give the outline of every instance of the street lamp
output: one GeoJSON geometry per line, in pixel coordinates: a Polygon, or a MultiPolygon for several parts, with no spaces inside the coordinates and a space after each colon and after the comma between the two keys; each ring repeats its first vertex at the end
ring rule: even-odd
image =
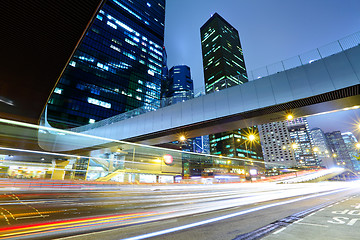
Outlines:
{"type": "Polygon", "coordinates": [[[182,134],[179,138],[179,140],[183,142],[184,141],[186,140],[186,137],[183,135],[182,134]]]}
{"type": "Polygon", "coordinates": [[[287,113],[286,119],[289,120],[289,121],[294,119],[294,117],[290,112],[288,115],[287,113]]]}
{"type": "Polygon", "coordinates": [[[299,146],[295,143],[294,143],[291,145],[292,149],[297,149],[298,147],[299,146]]]}
{"type": "Polygon", "coordinates": [[[248,137],[248,138],[251,142],[254,141],[256,137],[254,136],[256,135],[250,134],[248,137]]]}

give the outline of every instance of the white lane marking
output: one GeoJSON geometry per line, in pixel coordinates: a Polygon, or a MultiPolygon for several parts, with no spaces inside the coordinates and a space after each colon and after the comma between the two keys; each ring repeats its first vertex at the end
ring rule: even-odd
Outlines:
{"type": "Polygon", "coordinates": [[[313,216],[316,212],[312,212],[314,213],[309,214],[307,217],[313,216]]]}
{"type": "Polygon", "coordinates": [[[303,218],[300,219],[294,222],[295,223],[297,223],[303,220],[303,218]]]}
{"type": "Polygon", "coordinates": [[[273,234],[277,234],[281,232],[287,228],[285,227],[282,228],[274,232],[273,234]]]}
{"type": "Polygon", "coordinates": [[[306,225],[315,226],[322,227],[326,227],[326,228],[329,226],[325,225],[316,224],[308,223],[300,222],[296,224],[306,225]]]}

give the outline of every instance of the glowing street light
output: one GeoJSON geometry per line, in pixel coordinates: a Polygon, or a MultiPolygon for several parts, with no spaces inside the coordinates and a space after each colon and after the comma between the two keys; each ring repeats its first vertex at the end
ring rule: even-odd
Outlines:
{"type": "Polygon", "coordinates": [[[357,149],[360,149],[360,143],[356,143],[355,146],[357,149]]]}
{"type": "Polygon", "coordinates": [[[318,152],[319,150],[319,148],[318,147],[314,147],[313,150],[314,152],[318,152]]]}
{"type": "Polygon", "coordinates": [[[254,136],[256,135],[251,134],[248,136],[248,140],[252,142],[253,141],[254,141],[256,137],[254,136]]]}
{"type": "Polygon", "coordinates": [[[337,156],[337,154],[335,153],[332,155],[335,159],[337,156]]]}
{"type": "Polygon", "coordinates": [[[292,114],[288,114],[286,117],[287,121],[288,119],[289,121],[294,119],[294,116],[292,114]]]}
{"type": "Polygon", "coordinates": [[[295,143],[294,143],[291,145],[292,149],[297,149],[298,147],[299,146],[295,143]]]}
{"type": "Polygon", "coordinates": [[[183,135],[182,134],[179,138],[180,141],[185,141],[186,139],[187,138],[183,135]]]}

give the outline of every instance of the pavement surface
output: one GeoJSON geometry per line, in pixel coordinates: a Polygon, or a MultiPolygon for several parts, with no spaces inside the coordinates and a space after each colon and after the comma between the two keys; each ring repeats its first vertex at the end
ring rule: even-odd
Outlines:
{"type": "Polygon", "coordinates": [[[360,194],[355,194],[310,214],[307,216],[298,220],[287,226],[282,227],[273,232],[269,235],[261,239],[268,240],[286,240],[290,239],[294,240],[298,239],[305,240],[318,240],[316,239],[325,240],[360,240],[360,194]]]}

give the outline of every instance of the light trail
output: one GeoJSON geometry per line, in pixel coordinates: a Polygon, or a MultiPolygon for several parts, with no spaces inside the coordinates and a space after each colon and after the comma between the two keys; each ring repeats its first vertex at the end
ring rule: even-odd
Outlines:
{"type": "Polygon", "coordinates": [[[141,213],[122,214],[106,216],[85,218],[78,219],[72,220],[67,220],[48,223],[33,224],[29,225],[0,228],[0,239],[4,239],[15,238],[26,236],[42,234],[52,232],[56,232],[74,229],[79,228],[99,226],[118,222],[123,222],[127,220],[142,218],[167,213],[145,212],[139,212],[141,213]]]}
{"type": "Polygon", "coordinates": [[[325,193],[317,194],[311,196],[303,197],[296,199],[285,201],[283,202],[270,204],[259,207],[253,208],[230,214],[198,222],[177,227],[159,231],[142,235],[137,236],[123,239],[121,240],[139,240],[162,235],[179,231],[199,226],[231,218],[246,214],[257,211],[269,208],[287,204],[296,202],[312,198],[317,197],[323,196],[336,193],[347,190],[350,188],[346,188],[325,193]]]}

